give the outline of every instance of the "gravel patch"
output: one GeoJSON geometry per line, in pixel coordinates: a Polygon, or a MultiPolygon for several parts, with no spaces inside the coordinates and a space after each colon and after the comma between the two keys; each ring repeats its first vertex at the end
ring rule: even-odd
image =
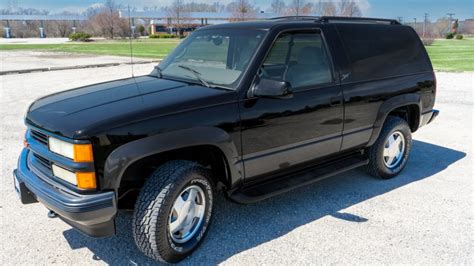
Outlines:
{"type": "MultiPolygon", "coordinates": [[[[62,68],[92,65],[113,64],[128,64],[132,61],[130,57],[120,56],[95,55],[74,53],[39,51],[1,51],[0,54],[1,61],[0,72],[15,71],[34,70],[62,68]]],[[[151,59],[137,58],[133,58],[133,62],[138,62],[151,61],[151,59]]]]}

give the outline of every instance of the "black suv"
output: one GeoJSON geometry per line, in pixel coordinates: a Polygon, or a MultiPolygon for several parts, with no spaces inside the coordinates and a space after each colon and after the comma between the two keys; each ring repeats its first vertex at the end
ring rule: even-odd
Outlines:
{"type": "Polygon", "coordinates": [[[196,31],[182,41],[180,45],[148,75],[102,83],[57,93],[37,100],[29,107],[25,120],[27,127],[25,145],[14,173],[15,185],[23,204],[40,202],[50,209],[50,216],[57,216],[85,234],[97,237],[110,236],[115,233],[114,221],[119,209],[134,209],[133,234],[138,248],[153,259],[170,262],[179,261],[191,253],[204,237],[211,220],[216,192],[220,191],[236,203],[252,203],[363,165],[370,175],[385,179],[395,177],[406,166],[412,143],[411,133],[432,121],[439,112],[434,109],[436,80],[429,58],[418,36],[412,28],[391,20],[361,18],[353,19],[333,17],[287,17],[262,21],[233,23],[205,27],[196,31]]]}

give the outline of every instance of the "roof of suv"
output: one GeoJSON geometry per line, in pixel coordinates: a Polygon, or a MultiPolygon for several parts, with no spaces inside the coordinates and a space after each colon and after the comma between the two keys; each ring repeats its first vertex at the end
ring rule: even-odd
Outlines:
{"type": "Polygon", "coordinates": [[[205,29],[218,28],[246,28],[265,29],[269,29],[275,26],[285,24],[293,23],[298,24],[305,23],[309,24],[314,23],[322,24],[320,23],[347,23],[368,24],[401,25],[397,20],[387,19],[374,18],[352,17],[332,17],[324,16],[320,17],[310,16],[288,16],[286,17],[278,17],[269,19],[261,20],[240,22],[236,22],[214,25],[206,26],[205,29]]]}

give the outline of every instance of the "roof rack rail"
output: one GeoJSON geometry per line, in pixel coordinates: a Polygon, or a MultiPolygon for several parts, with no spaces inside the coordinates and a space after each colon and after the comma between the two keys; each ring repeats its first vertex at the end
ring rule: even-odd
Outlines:
{"type": "Polygon", "coordinates": [[[398,21],[393,19],[370,18],[360,17],[347,17],[327,16],[323,16],[318,18],[318,21],[325,22],[331,22],[333,21],[351,23],[375,23],[395,25],[400,25],[402,24],[398,21]]]}
{"type": "Polygon", "coordinates": [[[279,16],[281,17],[276,17],[268,18],[268,20],[285,20],[283,19],[292,20],[317,20],[321,18],[322,17],[316,16],[279,16]]]}

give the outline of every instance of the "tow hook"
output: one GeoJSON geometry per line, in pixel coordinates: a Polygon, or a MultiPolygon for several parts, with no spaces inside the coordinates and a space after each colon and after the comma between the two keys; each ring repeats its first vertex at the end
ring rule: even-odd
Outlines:
{"type": "Polygon", "coordinates": [[[47,215],[49,219],[50,218],[57,218],[58,217],[57,213],[53,212],[55,211],[50,210],[47,215]]]}

